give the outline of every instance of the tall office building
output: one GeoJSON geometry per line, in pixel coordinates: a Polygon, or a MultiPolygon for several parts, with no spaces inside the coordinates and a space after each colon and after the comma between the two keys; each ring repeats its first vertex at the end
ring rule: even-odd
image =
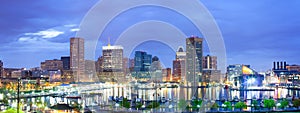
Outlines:
{"type": "Polygon", "coordinates": [[[63,62],[63,70],[70,70],[70,57],[68,56],[64,57],[61,57],[61,61],[63,62]]]}
{"type": "Polygon", "coordinates": [[[0,77],[1,79],[4,73],[3,63],[0,59],[0,77]]]}
{"type": "Polygon", "coordinates": [[[103,64],[102,62],[103,66],[103,71],[106,72],[122,72],[123,70],[123,47],[121,46],[111,46],[110,44],[107,46],[103,46],[102,48],[103,64]]]}
{"type": "Polygon", "coordinates": [[[195,37],[191,37],[186,39],[186,81],[187,85],[192,86],[192,96],[198,97],[198,90],[199,82],[202,82],[201,78],[202,76],[202,63],[203,47],[203,43],[202,45],[203,39],[201,38],[195,37]]]}
{"type": "Polygon", "coordinates": [[[141,51],[137,51],[135,52],[134,65],[135,63],[134,67],[134,71],[138,72],[139,71],[150,71],[150,69],[152,62],[152,56],[151,54],[147,54],[146,52],[141,51]]]}
{"type": "Polygon", "coordinates": [[[186,60],[186,51],[185,53],[182,46],[180,46],[177,51],[176,54],[176,58],[177,59],[173,60],[173,80],[178,81],[183,81],[185,80],[186,68],[185,70],[186,60]]]}
{"type": "Polygon", "coordinates": [[[217,58],[218,57],[214,56],[206,55],[208,56],[204,56],[202,60],[203,69],[209,69],[216,70],[217,68],[217,58]]]}
{"type": "Polygon", "coordinates": [[[71,38],[70,41],[70,67],[73,72],[74,80],[76,82],[85,82],[89,81],[89,78],[87,77],[85,77],[85,68],[84,51],[84,39],[82,38],[71,38]]]}

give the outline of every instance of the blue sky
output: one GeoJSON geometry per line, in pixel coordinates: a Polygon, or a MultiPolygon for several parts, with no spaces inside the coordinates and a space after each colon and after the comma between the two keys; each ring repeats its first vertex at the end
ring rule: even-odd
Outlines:
{"type": "MultiPolygon", "coordinates": [[[[240,1],[229,1],[221,0],[217,1],[205,0],[200,0],[207,8],[215,19],[222,33],[225,43],[227,58],[227,64],[249,64],[258,71],[262,71],[272,68],[272,61],[286,61],[290,64],[300,64],[299,55],[300,57],[300,31],[299,33],[300,25],[300,1],[295,0],[285,1],[264,0],[240,1]]],[[[97,0],[67,0],[53,1],[49,0],[45,1],[37,0],[24,1],[6,0],[0,4],[1,9],[0,14],[0,58],[4,63],[5,67],[35,67],[40,66],[40,62],[49,59],[58,59],[62,56],[69,56],[69,38],[75,35],[81,21],[90,8],[98,2],[97,0]]],[[[186,26],[180,30],[188,34],[202,35],[184,18],[163,8],[151,7],[141,7],[126,12],[119,16],[110,24],[102,35],[102,37],[112,37],[112,43],[121,32],[135,22],[139,20],[156,19],[167,21],[175,26],[186,26]],[[146,12],[138,18],[132,17],[135,13],[146,12]],[[166,12],[167,16],[176,17],[176,20],[163,16],[166,12]]],[[[150,41],[138,46],[135,50],[145,50],[155,56],[159,56],[166,67],[171,67],[171,63],[175,53],[165,45],[154,41],[150,41]],[[152,45],[157,45],[152,49],[146,50],[152,45]],[[165,51],[154,51],[161,49],[165,51]]],[[[99,48],[107,43],[103,38],[97,47],[97,55],[98,57],[101,53],[99,48]]],[[[204,53],[209,53],[207,48],[204,53]]]]}

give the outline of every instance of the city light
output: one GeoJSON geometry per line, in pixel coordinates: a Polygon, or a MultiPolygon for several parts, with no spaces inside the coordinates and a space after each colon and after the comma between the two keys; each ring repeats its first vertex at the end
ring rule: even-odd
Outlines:
{"type": "Polygon", "coordinates": [[[211,1],[192,0],[186,1],[162,0],[100,0],[90,1],[85,3],[70,1],[59,2],[45,1],[35,1],[17,2],[13,0],[3,2],[0,24],[2,28],[0,45],[0,113],[25,113],[29,112],[46,113],[63,113],[67,112],[82,113],[122,112],[135,112],[139,113],[158,112],[224,113],[241,112],[300,112],[300,67],[298,47],[300,40],[300,32],[296,32],[300,25],[299,20],[300,9],[295,1],[283,2],[274,1],[270,3],[248,1],[245,8],[245,2],[235,1],[234,4],[222,1],[211,2],[211,1]]]}

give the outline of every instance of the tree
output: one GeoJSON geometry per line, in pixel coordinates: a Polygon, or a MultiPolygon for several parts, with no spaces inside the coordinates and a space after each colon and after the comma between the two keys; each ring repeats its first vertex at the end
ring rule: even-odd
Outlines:
{"type": "Polygon", "coordinates": [[[241,110],[243,108],[247,108],[247,105],[245,103],[240,101],[241,102],[236,103],[234,107],[241,110]]]}
{"type": "Polygon", "coordinates": [[[129,107],[130,109],[130,102],[128,102],[127,98],[123,98],[123,102],[122,100],[121,105],[122,106],[128,109],[129,107]]]}
{"type": "Polygon", "coordinates": [[[282,108],[282,109],[288,106],[289,102],[285,99],[283,99],[280,103],[280,108],[282,108]]]}
{"type": "Polygon", "coordinates": [[[198,107],[202,105],[203,100],[195,100],[193,101],[192,102],[192,109],[194,110],[198,110],[199,108],[198,107]]]}
{"type": "Polygon", "coordinates": [[[156,108],[160,106],[160,103],[156,102],[152,102],[146,107],[149,108],[156,108]]]}
{"type": "Polygon", "coordinates": [[[275,101],[272,99],[265,99],[263,100],[264,106],[265,107],[269,109],[269,110],[274,107],[275,107],[275,101]]]}
{"type": "MultiPolygon", "coordinates": [[[[11,108],[9,109],[8,109],[2,113],[17,113],[17,109],[11,108]]],[[[23,113],[24,112],[19,109],[19,113],[23,113]]]]}
{"type": "Polygon", "coordinates": [[[141,102],[137,102],[139,103],[136,103],[136,108],[140,109],[143,105],[141,102]]]}
{"type": "Polygon", "coordinates": [[[256,111],[259,107],[258,104],[258,101],[256,100],[252,100],[252,103],[251,103],[253,106],[256,111]]]}
{"type": "Polygon", "coordinates": [[[226,106],[224,108],[231,110],[232,108],[231,102],[227,101],[226,100],[223,104],[226,106]]]}
{"type": "Polygon", "coordinates": [[[300,99],[296,99],[292,101],[292,102],[295,108],[296,107],[300,107],[300,99]]]}

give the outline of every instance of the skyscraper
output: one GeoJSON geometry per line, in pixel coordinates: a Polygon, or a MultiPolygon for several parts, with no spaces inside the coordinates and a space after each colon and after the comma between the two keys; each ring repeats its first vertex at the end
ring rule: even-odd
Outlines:
{"type": "Polygon", "coordinates": [[[202,44],[203,40],[202,38],[196,37],[192,36],[194,37],[187,38],[186,41],[186,81],[187,85],[192,86],[192,96],[198,97],[198,87],[200,81],[201,83],[202,69],[202,62],[203,48],[202,44]]]}
{"type": "Polygon", "coordinates": [[[61,57],[61,61],[63,62],[63,70],[70,70],[70,57],[69,56],[67,57],[61,57]]]}
{"type": "Polygon", "coordinates": [[[217,68],[217,58],[218,57],[214,56],[206,55],[208,56],[204,56],[203,59],[202,63],[203,65],[203,69],[211,69],[216,70],[217,68]]]}
{"type": "Polygon", "coordinates": [[[186,68],[185,70],[186,61],[185,63],[186,59],[186,51],[185,53],[182,46],[180,46],[177,51],[176,54],[176,58],[177,59],[173,60],[173,80],[178,81],[183,81],[185,80],[186,68]]]}
{"type": "Polygon", "coordinates": [[[85,77],[85,68],[84,51],[84,39],[82,38],[71,38],[70,41],[70,67],[73,72],[74,80],[76,82],[85,82],[89,81],[89,78],[87,77],[85,77]]]}
{"type": "Polygon", "coordinates": [[[102,48],[103,64],[103,71],[106,72],[123,72],[123,47],[121,46],[111,46],[110,44],[107,46],[103,46],[102,48]]]}
{"type": "Polygon", "coordinates": [[[137,51],[135,52],[134,65],[135,63],[134,67],[134,71],[150,71],[150,69],[152,61],[152,56],[151,54],[147,54],[146,52],[141,51],[137,51]]]}

